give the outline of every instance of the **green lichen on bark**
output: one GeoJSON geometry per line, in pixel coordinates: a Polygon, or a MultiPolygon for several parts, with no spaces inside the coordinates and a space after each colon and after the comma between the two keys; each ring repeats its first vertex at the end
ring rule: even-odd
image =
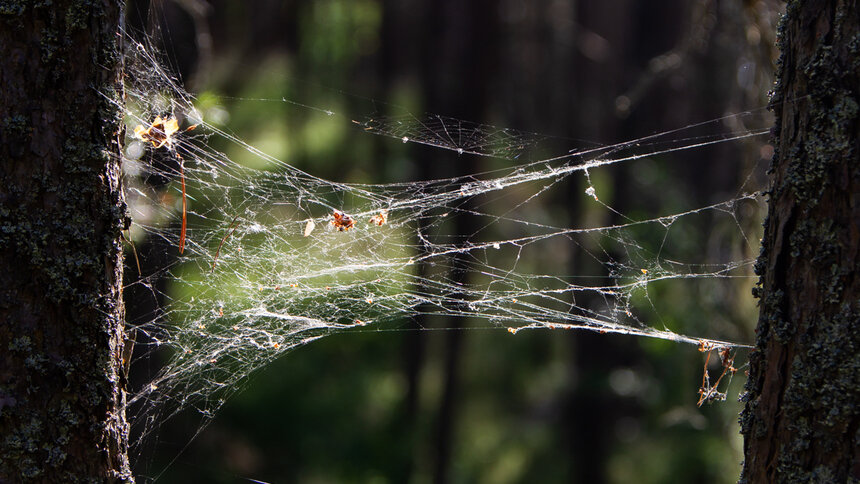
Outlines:
{"type": "Polygon", "coordinates": [[[123,394],[118,379],[122,338],[121,259],[119,236],[125,214],[118,180],[120,117],[115,103],[118,99],[116,32],[121,3],[71,0],[48,2],[0,2],[0,58],[4,59],[3,72],[10,85],[0,95],[0,233],[0,260],[7,275],[0,284],[0,344],[0,362],[10,372],[0,373],[0,482],[79,482],[132,481],[126,457],[127,430],[124,426],[123,394]]]}
{"type": "Polygon", "coordinates": [[[21,15],[24,11],[27,2],[23,0],[0,0],[0,15],[12,17],[13,19],[21,15]]]}
{"type": "Polygon", "coordinates": [[[771,104],[776,116],[774,162],[769,173],[773,176],[761,255],[754,268],[760,278],[753,295],[761,298],[756,350],[750,357],[750,376],[741,399],[746,405],[740,417],[741,431],[745,436],[745,462],[740,482],[843,482],[860,479],[860,451],[857,445],[860,410],[856,403],[860,395],[860,276],[860,165],[857,142],[860,137],[860,47],[857,4],[834,2],[791,2],[780,25],[778,75],[771,104]]]}

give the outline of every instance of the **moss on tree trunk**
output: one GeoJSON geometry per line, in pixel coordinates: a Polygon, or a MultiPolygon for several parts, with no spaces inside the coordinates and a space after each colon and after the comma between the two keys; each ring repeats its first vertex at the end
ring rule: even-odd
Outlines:
{"type": "Polygon", "coordinates": [[[755,270],[762,277],[754,292],[761,298],[756,347],[752,354],[741,419],[745,456],[741,482],[760,483],[789,482],[860,482],[860,279],[860,144],[860,33],[857,1],[827,1],[790,2],[780,28],[781,56],[772,104],[777,117],[769,206],[762,251],[755,270]]]}
{"type": "Polygon", "coordinates": [[[119,236],[126,216],[120,185],[120,152],[121,118],[114,102],[122,94],[118,76],[117,29],[122,7],[121,2],[76,0],[41,1],[0,1],[0,200],[0,439],[0,482],[111,482],[132,480],[127,457],[128,427],[125,420],[121,355],[123,343],[122,258],[119,236]]]}

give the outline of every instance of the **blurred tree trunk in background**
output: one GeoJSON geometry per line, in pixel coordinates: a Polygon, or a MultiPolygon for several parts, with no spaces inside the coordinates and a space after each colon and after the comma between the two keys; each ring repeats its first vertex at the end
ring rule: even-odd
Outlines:
{"type": "Polygon", "coordinates": [[[772,105],[777,117],[769,208],[762,251],[755,270],[762,277],[755,293],[762,299],[755,351],[752,355],[741,421],[746,456],[740,482],[842,482],[860,478],[860,328],[860,171],[858,144],[860,104],[860,13],[857,2],[790,2],[780,30],[781,60],[772,105]]]}
{"type": "MultiPolygon", "coordinates": [[[[447,0],[435,3],[426,21],[422,56],[425,60],[422,85],[424,97],[428,105],[462,119],[481,119],[485,117],[488,104],[489,89],[496,72],[496,47],[499,31],[498,22],[487,18],[487,12],[498,12],[498,0],[483,0],[468,2],[447,0]]],[[[453,481],[452,464],[458,442],[458,416],[462,413],[461,390],[463,349],[465,333],[457,330],[446,332],[443,354],[443,380],[436,426],[433,479],[437,484],[453,481]]],[[[480,171],[477,158],[469,156],[457,159],[455,163],[438,168],[431,178],[469,175],[480,171]]],[[[476,234],[479,228],[475,218],[468,216],[478,202],[469,199],[458,208],[463,212],[454,219],[455,234],[476,234]]],[[[469,284],[468,254],[453,255],[451,280],[455,285],[464,286],[469,284]]],[[[454,316],[444,321],[445,327],[459,329],[468,323],[464,318],[454,316]]],[[[456,312],[461,308],[450,308],[456,312]]]]}
{"type": "Polygon", "coordinates": [[[122,374],[123,327],[121,230],[125,219],[125,205],[120,189],[120,148],[121,116],[115,104],[122,94],[118,74],[117,29],[122,2],[90,2],[67,0],[52,2],[5,2],[0,12],[0,42],[2,89],[0,96],[0,196],[2,200],[0,248],[0,356],[0,482],[101,482],[133,481],[128,464],[124,382],[122,374]]]}
{"type": "MultiPolygon", "coordinates": [[[[562,440],[568,454],[567,482],[599,484],[609,482],[608,462],[617,443],[615,430],[618,420],[631,410],[629,402],[617,397],[606,383],[606,376],[614,369],[625,367],[642,356],[631,339],[607,338],[603,335],[584,331],[571,334],[567,339],[571,349],[569,362],[571,378],[569,394],[563,401],[562,423],[565,429],[562,440]]],[[[604,106],[594,107],[599,101],[613,98],[623,91],[626,80],[625,71],[630,66],[637,51],[631,31],[636,22],[636,9],[626,0],[600,2],[575,2],[575,50],[567,63],[573,65],[572,97],[579,107],[568,111],[578,118],[573,121],[578,136],[594,140],[617,135],[625,129],[625,122],[604,106]]],[[[564,202],[569,208],[569,227],[580,226],[588,210],[583,195],[583,179],[572,176],[568,181],[569,188],[564,202]]],[[[598,247],[575,248],[570,259],[570,274],[590,273],[596,263],[590,253],[598,247]]],[[[626,212],[629,205],[624,187],[629,180],[622,170],[621,176],[613,176],[613,205],[619,211],[626,212]]],[[[595,295],[575,295],[576,304],[586,307],[601,307],[595,295]]],[[[659,32],[670,32],[669,28],[659,28],[659,32]]],[[[602,224],[611,225],[609,219],[602,224]]]]}
{"type": "MultiPolygon", "coordinates": [[[[382,93],[373,93],[382,98],[384,93],[394,92],[411,78],[418,78],[423,66],[421,59],[414,51],[426,37],[420,37],[419,19],[424,19],[423,10],[400,0],[383,0],[380,47],[379,74],[382,93]]],[[[420,419],[421,375],[427,354],[426,335],[417,330],[430,325],[427,317],[416,315],[407,323],[413,331],[404,332],[401,353],[403,376],[406,386],[400,419],[395,420],[395,425],[402,436],[401,444],[391,451],[397,453],[398,461],[389,477],[391,482],[411,482],[416,466],[416,456],[421,434],[419,424],[420,419]]],[[[427,159],[426,152],[417,154],[415,170],[419,179],[432,179],[433,163],[427,159]]],[[[428,231],[427,223],[422,218],[415,239],[416,247],[420,247],[421,239],[428,231]]],[[[389,160],[377,139],[375,146],[380,152],[377,159],[380,164],[389,160]]],[[[419,278],[426,278],[430,267],[422,262],[417,269],[419,278]]],[[[376,166],[378,173],[385,173],[386,167],[376,166]]]]}

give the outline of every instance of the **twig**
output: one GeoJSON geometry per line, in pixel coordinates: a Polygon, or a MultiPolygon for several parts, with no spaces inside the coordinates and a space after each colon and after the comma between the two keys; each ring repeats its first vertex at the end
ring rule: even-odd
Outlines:
{"type": "Polygon", "coordinates": [[[236,215],[228,227],[228,231],[221,240],[215,254],[213,261],[212,267],[212,271],[214,271],[221,249],[226,239],[234,232],[238,225],[237,223],[239,215],[236,215]]]}
{"type": "Polygon", "coordinates": [[[177,151],[175,154],[179,161],[180,174],[182,197],[182,220],[179,244],[179,253],[182,254],[184,250],[186,235],[187,206],[186,187],[184,171],[184,161],[177,151]]]}
{"type": "Polygon", "coordinates": [[[130,244],[132,248],[138,272],[139,277],[142,277],[142,273],[135,245],[131,239],[130,234],[128,238],[120,232],[122,239],[130,244]]]}

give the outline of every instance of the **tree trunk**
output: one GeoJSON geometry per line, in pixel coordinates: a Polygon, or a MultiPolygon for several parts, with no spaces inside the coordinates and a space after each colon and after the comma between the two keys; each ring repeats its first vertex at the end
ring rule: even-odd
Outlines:
{"type": "Polygon", "coordinates": [[[120,188],[120,154],[121,114],[116,107],[122,93],[118,75],[117,27],[122,8],[121,1],[56,0],[52,2],[3,2],[0,6],[0,240],[0,446],[0,482],[132,482],[127,455],[128,428],[124,412],[122,268],[120,233],[126,218],[125,205],[120,188]]]}
{"type": "Polygon", "coordinates": [[[746,402],[740,420],[746,455],[740,482],[843,482],[860,479],[860,278],[860,161],[858,157],[860,66],[860,15],[856,1],[825,0],[812,2],[790,2],[780,30],[781,59],[772,105],[776,118],[772,183],[762,251],[755,270],[762,278],[753,293],[761,298],[756,347],[750,358],[749,379],[742,399],[746,402]]]}

